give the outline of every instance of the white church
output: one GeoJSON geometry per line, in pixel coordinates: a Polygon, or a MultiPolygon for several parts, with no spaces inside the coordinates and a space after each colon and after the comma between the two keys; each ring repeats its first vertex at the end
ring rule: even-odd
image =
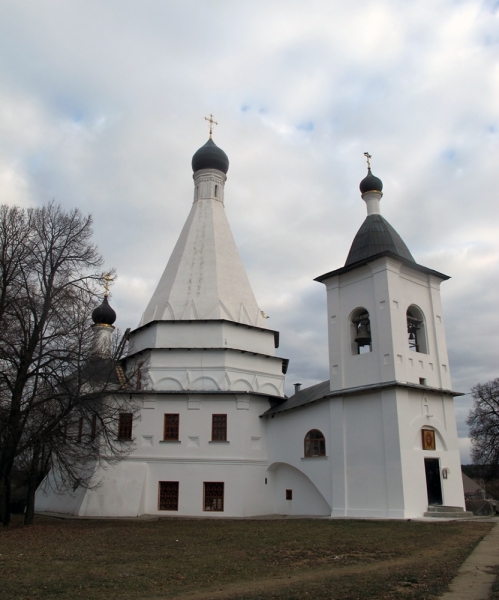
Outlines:
{"type": "MultiPolygon", "coordinates": [[[[359,186],[368,214],[356,235],[344,266],[315,278],[326,287],[330,379],[286,396],[283,383],[289,360],[278,356],[279,332],[268,329],[265,314],[259,308],[233,238],[224,208],[226,175],[230,164],[226,155],[211,138],[192,157],[194,188],[192,208],[165,270],[137,328],[130,333],[126,369],[132,376],[127,392],[141,407],[136,420],[131,413],[120,414],[118,438],[133,449],[124,461],[94,473],[99,487],[60,494],[42,486],[37,493],[36,510],[92,517],[170,516],[241,517],[264,515],[308,515],[342,517],[411,518],[443,514],[455,516],[463,515],[464,499],[453,398],[459,394],[452,392],[439,285],[449,277],[416,263],[405,243],[380,213],[383,184],[370,170],[359,186]]],[[[106,301],[92,313],[97,335],[110,337],[116,316],[106,301]]]]}

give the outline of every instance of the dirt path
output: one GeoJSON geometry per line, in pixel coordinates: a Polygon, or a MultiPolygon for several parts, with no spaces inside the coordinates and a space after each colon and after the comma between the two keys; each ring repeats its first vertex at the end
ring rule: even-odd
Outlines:
{"type": "MultiPolygon", "coordinates": [[[[148,596],[137,600],[217,600],[232,599],[238,595],[249,595],[259,593],[269,593],[309,582],[316,583],[329,578],[340,579],[354,575],[365,575],[372,572],[389,571],[393,569],[416,564],[420,558],[413,556],[391,559],[370,564],[354,565],[342,567],[336,565],[332,568],[315,569],[307,572],[285,577],[273,577],[252,581],[230,584],[218,590],[208,590],[185,594],[178,596],[166,598],[165,596],[148,596]]],[[[429,550],[424,556],[425,563],[432,556],[439,557],[441,552],[429,550]]]]}

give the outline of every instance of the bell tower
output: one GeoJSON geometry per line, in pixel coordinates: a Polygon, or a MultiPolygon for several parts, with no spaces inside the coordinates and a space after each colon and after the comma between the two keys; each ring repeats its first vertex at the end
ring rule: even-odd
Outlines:
{"type": "Polygon", "coordinates": [[[406,517],[421,516],[429,506],[436,503],[454,506],[461,511],[464,504],[453,396],[460,395],[452,391],[440,296],[440,285],[448,276],[418,264],[398,233],[381,215],[382,181],[371,172],[370,157],[366,152],[369,173],[360,183],[360,191],[367,208],[367,216],[354,239],[344,266],[315,279],[326,286],[328,319],[332,439],[340,439],[341,467],[333,471],[333,515],[406,517]],[[441,496],[428,490],[428,477],[437,482],[441,496]],[[424,436],[427,431],[435,442],[431,448],[425,442],[424,436]],[[430,474],[426,466],[432,461],[430,474]]]}
{"type": "Polygon", "coordinates": [[[331,391],[363,385],[374,385],[395,381],[426,385],[442,389],[450,389],[451,385],[440,295],[440,285],[448,276],[418,264],[397,232],[382,216],[380,210],[383,185],[380,179],[374,176],[369,167],[367,176],[361,181],[360,191],[367,208],[367,216],[354,239],[344,267],[316,278],[326,285],[328,302],[329,351],[331,391]]]}

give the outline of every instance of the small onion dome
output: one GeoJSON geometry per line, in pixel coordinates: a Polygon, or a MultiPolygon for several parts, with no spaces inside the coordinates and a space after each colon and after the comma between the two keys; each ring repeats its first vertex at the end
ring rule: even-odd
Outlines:
{"type": "Polygon", "coordinates": [[[109,305],[107,296],[104,297],[102,304],[93,310],[92,315],[92,319],[96,325],[107,325],[112,326],[116,319],[116,313],[109,305]]]}
{"type": "Polygon", "coordinates": [[[371,191],[375,191],[382,192],[383,184],[381,180],[377,177],[373,175],[369,167],[367,176],[361,181],[359,187],[362,194],[371,191]]]}
{"type": "Polygon", "coordinates": [[[211,138],[193,155],[192,162],[192,168],[194,173],[199,170],[204,169],[216,169],[226,174],[229,167],[229,160],[225,152],[216,145],[211,138]]]}

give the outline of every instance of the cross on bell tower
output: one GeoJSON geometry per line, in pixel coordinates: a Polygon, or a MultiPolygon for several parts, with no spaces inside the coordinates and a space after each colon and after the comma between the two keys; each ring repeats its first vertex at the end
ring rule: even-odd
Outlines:
{"type": "Polygon", "coordinates": [[[208,117],[204,117],[204,119],[208,121],[210,125],[209,134],[210,139],[212,139],[213,127],[214,125],[218,125],[218,121],[217,123],[213,118],[213,116],[210,112],[209,119],[208,117]]]}

